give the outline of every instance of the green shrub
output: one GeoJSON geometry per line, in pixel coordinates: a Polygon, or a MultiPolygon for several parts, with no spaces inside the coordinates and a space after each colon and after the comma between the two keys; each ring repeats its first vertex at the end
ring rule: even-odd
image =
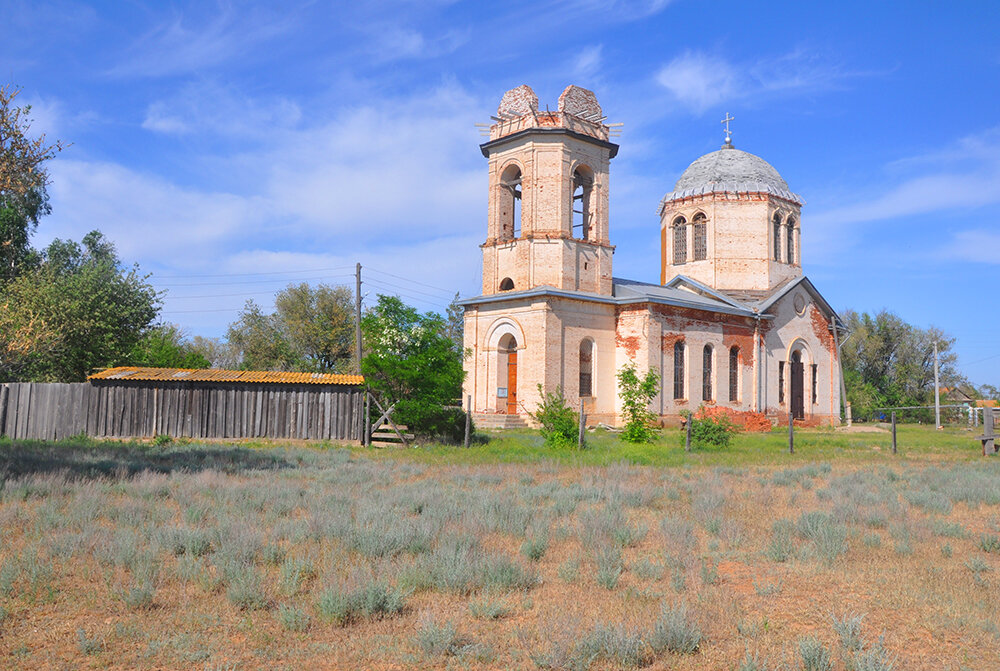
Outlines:
{"type": "MultiPolygon", "coordinates": [[[[739,427],[723,416],[701,418],[700,420],[689,417],[688,421],[692,421],[692,447],[711,448],[725,448],[729,446],[733,435],[739,431],[739,427]]],[[[686,438],[683,433],[681,437],[683,443],[686,438]]]]}
{"type": "Polygon", "coordinates": [[[625,426],[620,436],[622,440],[631,443],[647,443],[652,441],[656,434],[652,424],[656,417],[647,407],[659,391],[660,379],[658,370],[650,369],[643,378],[639,376],[634,363],[629,363],[622,367],[617,374],[622,405],[622,413],[625,419],[625,426]]]}
{"type": "Polygon", "coordinates": [[[541,432],[546,444],[551,447],[568,447],[578,443],[579,416],[567,404],[561,387],[556,387],[555,392],[544,392],[540,383],[537,388],[542,401],[532,416],[541,426],[541,432]]]}

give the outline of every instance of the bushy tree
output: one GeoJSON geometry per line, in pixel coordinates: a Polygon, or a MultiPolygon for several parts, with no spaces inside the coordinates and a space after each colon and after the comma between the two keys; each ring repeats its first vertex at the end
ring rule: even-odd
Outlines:
{"type": "Polygon", "coordinates": [[[227,341],[239,363],[238,368],[245,370],[274,370],[285,371],[298,369],[299,358],[294,351],[280,318],[277,314],[265,314],[259,305],[249,299],[245,304],[236,321],[230,325],[227,331],[227,341]]]}
{"type": "Polygon", "coordinates": [[[311,372],[347,372],[354,368],[355,330],[355,303],[353,294],[347,287],[333,287],[323,284],[313,287],[305,283],[291,285],[276,295],[275,300],[276,313],[283,326],[291,348],[298,360],[299,369],[311,372]]]}
{"type": "Polygon", "coordinates": [[[131,353],[159,312],[162,298],[135,266],[128,268],[122,265],[112,244],[96,230],[83,237],[82,245],[72,241],[54,240],[38,257],[37,261],[4,286],[0,295],[0,370],[3,378],[39,381],[83,381],[89,373],[102,368],[127,363],[131,353]]]}
{"type": "Polygon", "coordinates": [[[652,369],[648,370],[645,375],[640,377],[634,363],[630,362],[621,368],[617,374],[620,395],[625,423],[621,438],[627,442],[636,443],[651,442],[656,433],[653,424],[656,417],[649,409],[649,404],[658,392],[660,381],[658,370],[652,369]]]}
{"type": "Polygon", "coordinates": [[[842,345],[844,376],[848,399],[856,416],[863,417],[873,415],[875,408],[933,404],[934,358],[934,343],[937,342],[939,353],[939,376],[942,386],[953,386],[964,380],[956,368],[957,357],[952,350],[955,340],[936,328],[921,329],[906,322],[897,315],[885,310],[873,315],[848,310],[843,313],[842,318],[851,334],[842,345]]]}
{"type": "Polygon", "coordinates": [[[365,349],[361,367],[367,383],[386,403],[396,403],[393,419],[408,426],[416,433],[459,440],[464,430],[464,415],[461,410],[445,407],[456,405],[461,397],[463,380],[462,353],[447,334],[445,321],[435,313],[420,313],[395,297],[379,295],[377,305],[367,312],[362,321],[365,349]]]}
{"type": "Polygon", "coordinates": [[[31,131],[30,106],[19,106],[16,101],[21,89],[3,84],[0,88],[0,284],[14,277],[30,254],[29,240],[41,217],[50,212],[47,190],[49,176],[44,164],[64,148],[62,142],[48,143],[44,134],[32,138],[31,131]]]}
{"type": "Polygon", "coordinates": [[[348,372],[355,368],[354,345],[354,297],[345,287],[332,287],[321,284],[315,287],[303,283],[298,285],[290,285],[275,296],[276,312],[267,315],[254,301],[247,301],[237,320],[229,326],[225,353],[215,347],[215,354],[221,358],[234,360],[236,366],[245,370],[289,370],[309,372],[348,372]]]}
{"type": "Polygon", "coordinates": [[[179,326],[171,324],[156,324],[145,331],[139,341],[133,348],[128,361],[130,365],[140,366],[197,369],[209,368],[211,363],[187,338],[179,326]]]}

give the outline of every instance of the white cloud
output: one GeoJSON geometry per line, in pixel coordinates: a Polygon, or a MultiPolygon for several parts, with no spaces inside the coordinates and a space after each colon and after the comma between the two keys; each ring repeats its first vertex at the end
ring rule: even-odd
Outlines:
{"type": "MultiPolygon", "coordinates": [[[[408,98],[368,98],[365,105],[338,110],[332,117],[293,127],[274,129],[269,114],[251,114],[234,120],[258,141],[223,155],[194,155],[189,174],[174,179],[141,173],[116,163],[60,159],[52,162],[52,215],[43,222],[36,244],[44,245],[53,237],[77,239],[97,227],[116,243],[123,259],[161,275],[257,273],[362,264],[439,287],[454,287],[467,295],[479,291],[479,244],[485,235],[486,170],[475,144],[480,140],[473,124],[490,109],[449,83],[408,98]]],[[[166,317],[205,333],[220,333],[248,296],[265,305],[270,295],[303,274],[271,277],[275,283],[171,289],[166,317]],[[218,296],[214,298],[183,299],[181,295],[218,296]]],[[[150,109],[145,126],[160,124],[159,131],[206,130],[214,137],[224,119],[174,102],[150,109]]],[[[419,308],[441,310],[451,295],[388,277],[374,278],[368,290],[389,293],[399,290],[419,308]]],[[[267,101],[249,100],[250,109],[273,110],[267,101]]]]}
{"type": "Polygon", "coordinates": [[[976,229],[958,232],[944,249],[944,255],[949,258],[969,262],[1000,265],[1000,232],[993,230],[976,229]]]}
{"type": "Polygon", "coordinates": [[[817,54],[800,48],[788,53],[747,63],[733,63],[718,55],[698,50],[686,50],[661,69],[656,78],[679,102],[696,112],[701,112],[720,103],[755,100],[767,97],[814,91],[836,89],[845,79],[860,76],[866,73],[848,72],[817,54]]]}
{"type": "Polygon", "coordinates": [[[702,111],[732,97],[736,86],[736,73],[733,67],[723,59],[701,52],[686,51],[660,70],[657,76],[657,81],[682,103],[698,111],[702,111]]]}
{"type": "Polygon", "coordinates": [[[596,44],[582,49],[576,57],[573,69],[575,76],[586,79],[592,78],[599,73],[602,61],[602,54],[603,44],[596,44]]]}
{"type": "Polygon", "coordinates": [[[886,188],[882,195],[812,215],[810,220],[819,226],[836,226],[951,210],[960,210],[1000,203],[1000,127],[979,134],[960,139],[946,148],[928,152],[923,155],[894,161],[887,166],[892,172],[906,171],[910,174],[896,185],[886,188]]]}
{"type": "Polygon", "coordinates": [[[251,8],[234,8],[224,5],[219,13],[211,17],[175,15],[140,37],[122,54],[118,62],[106,73],[112,76],[127,77],[131,76],[154,77],[200,72],[256,50],[263,53],[258,47],[289,30],[294,23],[294,12],[287,8],[280,13],[271,13],[251,8]]]}
{"type": "Polygon", "coordinates": [[[219,136],[238,137],[243,140],[253,137],[272,137],[277,129],[289,128],[298,124],[302,116],[300,107],[292,101],[284,98],[254,99],[241,94],[229,87],[221,86],[212,82],[202,81],[186,85],[172,98],[153,102],[148,107],[142,127],[151,131],[168,134],[209,133],[219,136]]]}

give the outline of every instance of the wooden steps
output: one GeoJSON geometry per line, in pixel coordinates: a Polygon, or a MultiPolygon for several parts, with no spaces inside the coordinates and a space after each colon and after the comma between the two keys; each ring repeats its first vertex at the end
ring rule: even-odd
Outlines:
{"type": "MultiPolygon", "coordinates": [[[[371,433],[371,438],[370,445],[376,447],[402,447],[407,446],[405,442],[401,440],[399,436],[387,422],[371,433]]],[[[405,425],[397,425],[397,426],[405,441],[413,441],[416,437],[411,433],[407,433],[408,427],[405,425]]]]}

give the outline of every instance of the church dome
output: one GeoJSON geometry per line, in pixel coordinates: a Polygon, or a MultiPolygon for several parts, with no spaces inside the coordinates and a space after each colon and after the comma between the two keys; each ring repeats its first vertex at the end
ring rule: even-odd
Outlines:
{"type": "Polygon", "coordinates": [[[760,157],[731,147],[727,146],[698,158],[687,168],[675,184],[673,192],[666,195],[663,202],[694,196],[715,193],[768,193],[799,204],[803,204],[801,197],[791,192],[787,183],[772,165],[760,157]]]}

